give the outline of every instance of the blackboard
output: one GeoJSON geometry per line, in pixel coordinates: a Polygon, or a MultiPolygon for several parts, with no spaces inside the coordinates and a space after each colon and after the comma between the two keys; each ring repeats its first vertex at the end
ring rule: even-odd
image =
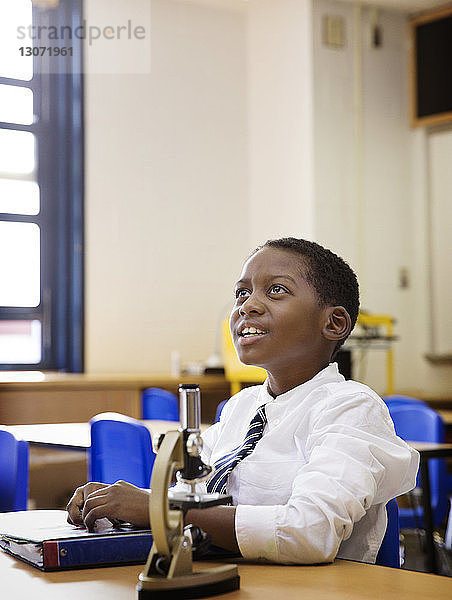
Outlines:
{"type": "Polygon", "coordinates": [[[425,125],[452,121],[452,7],[411,20],[413,49],[412,72],[412,93],[413,125],[425,125]]]}

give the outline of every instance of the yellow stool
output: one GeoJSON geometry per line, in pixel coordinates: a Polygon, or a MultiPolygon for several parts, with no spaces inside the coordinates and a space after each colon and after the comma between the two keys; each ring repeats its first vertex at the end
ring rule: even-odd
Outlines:
{"type": "Polygon", "coordinates": [[[263,383],[267,376],[266,372],[263,368],[242,364],[238,358],[233,344],[228,321],[223,321],[222,326],[222,345],[225,375],[226,379],[230,382],[231,390],[231,395],[238,393],[241,389],[243,383],[263,383]]]}

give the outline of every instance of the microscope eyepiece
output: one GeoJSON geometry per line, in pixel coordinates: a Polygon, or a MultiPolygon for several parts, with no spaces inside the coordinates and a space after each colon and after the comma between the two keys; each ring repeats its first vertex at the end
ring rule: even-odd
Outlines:
{"type": "Polygon", "coordinates": [[[180,413],[180,421],[182,430],[190,432],[200,432],[200,414],[201,410],[200,393],[199,384],[180,384],[179,387],[180,413]]]}

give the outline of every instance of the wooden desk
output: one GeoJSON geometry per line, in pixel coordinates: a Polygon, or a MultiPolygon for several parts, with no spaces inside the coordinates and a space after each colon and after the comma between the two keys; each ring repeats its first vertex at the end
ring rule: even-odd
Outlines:
{"type": "Polygon", "coordinates": [[[213,423],[217,406],[221,401],[230,397],[230,385],[222,375],[182,376],[175,378],[165,374],[75,374],[43,373],[37,372],[21,372],[0,373],[0,424],[8,425],[42,423],[86,422],[96,414],[108,411],[119,412],[137,418],[141,418],[141,395],[143,390],[149,387],[159,387],[177,393],[179,383],[198,383],[201,391],[201,409],[203,422],[213,423]]]}
{"type": "MultiPolygon", "coordinates": [[[[16,438],[26,440],[32,445],[52,447],[61,449],[80,450],[85,450],[90,447],[90,425],[87,423],[56,423],[6,426],[6,429],[12,433],[16,438]]],[[[178,429],[180,422],[172,421],[144,420],[142,422],[149,430],[151,434],[164,433],[173,429],[178,429]]],[[[201,431],[205,430],[209,425],[201,425],[201,431]]]]}
{"type": "Polygon", "coordinates": [[[433,533],[434,528],[431,501],[430,479],[428,465],[428,461],[433,458],[443,458],[452,457],[452,444],[444,444],[421,442],[410,442],[410,445],[419,451],[420,457],[420,471],[422,490],[424,521],[424,527],[426,539],[427,568],[429,572],[438,573],[434,544],[433,533]]]}
{"type": "MultiPolygon", "coordinates": [[[[333,564],[316,566],[290,566],[239,564],[240,590],[213,597],[219,599],[274,600],[282,597],[286,600],[396,600],[408,600],[433,598],[437,600],[450,600],[452,592],[452,579],[444,577],[347,561],[337,560],[333,564]]],[[[5,590],[15,600],[29,600],[30,596],[37,600],[98,600],[103,597],[112,600],[137,600],[136,584],[143,566],[132,566],[43,573],[5,554],[0,553],[0,579],[5,590]]],[[[215,563],[194,563],[195,570],[211,566],[215,563]]]]}

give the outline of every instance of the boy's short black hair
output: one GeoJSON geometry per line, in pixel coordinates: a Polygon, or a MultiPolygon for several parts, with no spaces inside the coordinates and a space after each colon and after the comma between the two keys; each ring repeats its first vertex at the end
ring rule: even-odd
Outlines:
{"type": "MultiPolygon", "coordinates": [[[[359,309],[359,287],[356,275],[349,265],[340,257],[331,251],[314,242],[302,239],[288,237],[279,239],[269,240],[254,251],[256,252],[266,247],[281,249],[294,252],[302,256],[305,262],[306,268],[305,276],[307,281],[317,293],[321,306],[343,306],[351,316],[352,330],[357,320],[359,309]]],[[[336,344],[333,356],[345,342],[346,336],[336,344]]]]}

